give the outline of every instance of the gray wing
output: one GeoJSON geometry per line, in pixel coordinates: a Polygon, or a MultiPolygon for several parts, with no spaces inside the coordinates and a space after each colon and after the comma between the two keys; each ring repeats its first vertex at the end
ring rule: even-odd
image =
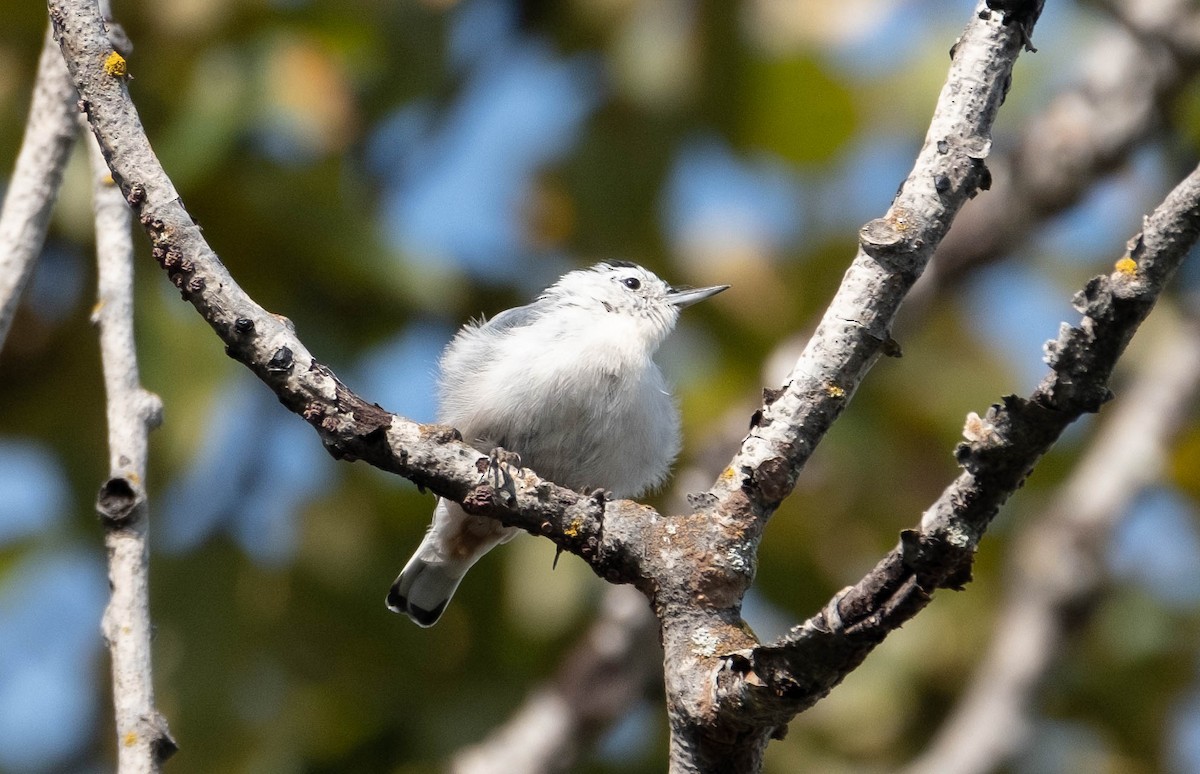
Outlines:
{"type": "Polygon", "coordinates": [[[495,335],[504,335],[515,329],[531,325],[544,315],[544,309],[535,303],[507,309],[479,326],[478,330],[495,335]]]}
{"type": "Polygon", "coordinates": [[[454,425],[473,439],[479,429],[461,426],[477,414],[480,402],[486,402],[490,397],[479,394],[477,386],[480,374],[494,363],[495,350],[500,341],[535,323],[544,316],[544,310],[535,303],[505,310],[489,320],[465,325],[447,347],[440,361],[439,374],[439,421],[454,425]]]}

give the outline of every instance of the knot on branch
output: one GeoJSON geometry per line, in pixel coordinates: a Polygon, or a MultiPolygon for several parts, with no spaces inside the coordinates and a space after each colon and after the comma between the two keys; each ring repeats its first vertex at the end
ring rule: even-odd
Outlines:
{"type": "Polygon", "coordinates": [[[860,245],[865,253],[880,262],[893,260],[898,256],[912,252],[920,245],[913,235],[913,225],[905,212],[898,208],[894,208],[884,217],[871,220],[862,227],[859,232],[860,245]]]}
{"type": "Polygon", "coordinates": [[[964,440],[955,449],[955,458],[960,465],[972,473],[976,473],[1009,444],[1006,433],[1007,427],[1007,412],[1015,407],[1019,410],[1022,399],[1012,394],[1003,397],[1003,404],[992,404],[982,418],[975,412],[968,413],[962,433],[964,440]]]}
{"type": "Polygon", "coordinates": [[[796,474],[787,460],[782,457],[771,457],[761,463],[750,471],[749,476],[744,480],[743,487],[752,499],[773,510],[792,490],[795,484],[796,474]]]}
{"type": "Polygon", "coordinates": [[[987,0],[986,4],[988,9],[1002,13],[1002,23],[1006,25],[1015,24],[1020,31],[1022,46],[1031,53],[1036,53],[1037,49],[1031,43],[1032,30],[1042,11],[1044,0],[987,0]]]}
{"type": "Polygon", "coordinates": [[[294,354],[290,347],[282,346],[274,351],[266,365],[266,369],[269,373],[276,374],[286,374],[291,372],[294,364],[294,354]]]}
{"type": "Polygon", "coordinates": [[[971,567],[979,536],[970,534],[964,529],[954,532],[928,534],[920,531],[908,529],[900,533],[900,557],[904,566],[913,573],[917,583],[921,588],[930,591],[938,587],[960,590],[972,580],[971,567]]]}
{"type": "Polygon", "coordinates": [[[138,506],[144,501],[144,496],[140,489],[126,477],[120,476],[108,479],[101,487],[97,496],[96,509],[104,525],[111,529],[121,528],[130,524],[135,520],[138,506]]]}
{"type": "Polygon", "coordinates": [[[179,747],[169,730],[166,718],[160,713],[154,711],[153,715],[144,719],[152,738],[151,747],[154,758],[160,763],[164,762],[173,756],[178,751],[179,747]]]}

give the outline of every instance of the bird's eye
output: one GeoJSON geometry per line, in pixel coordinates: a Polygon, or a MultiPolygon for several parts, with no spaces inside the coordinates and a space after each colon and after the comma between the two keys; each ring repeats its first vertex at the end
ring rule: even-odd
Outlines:
{"type": "Polygon", "coordinates": [[[628,277],[621,280],[621,281],[624,286],[631,290],[638,290],[641,286],[641,281],[635,277],[628,277]]]}

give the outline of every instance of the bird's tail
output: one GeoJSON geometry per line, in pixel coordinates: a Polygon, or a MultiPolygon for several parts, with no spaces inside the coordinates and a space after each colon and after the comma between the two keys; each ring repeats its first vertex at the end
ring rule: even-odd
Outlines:
{"type": "Polygon", "coordinates": [[[497,520],[468,515],[455,503],[439,499],[432,524],[421,544],[393,584],[386,598],[387,607],[394,612],[405,614],[421,627],[431,627],[438,621],[467,571],[490,549],[514,536],[518,530],[503,527],[497,520]]]}

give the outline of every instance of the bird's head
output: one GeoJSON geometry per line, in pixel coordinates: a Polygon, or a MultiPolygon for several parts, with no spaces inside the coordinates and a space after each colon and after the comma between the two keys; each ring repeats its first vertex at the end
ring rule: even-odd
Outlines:
{"type": "Polygon", "coordinates": [[[694,288],[673,287],[646,268],[627,261],[609,261],[568,273],[544,292],[539,301],[552,309],[570,310],[571,314],[594,319],[596,325],[612,324],[619,328],[628,327],[641,337],[652,352],[676,324],[681,309],[727,289],[728,285],[694,288]]]}

